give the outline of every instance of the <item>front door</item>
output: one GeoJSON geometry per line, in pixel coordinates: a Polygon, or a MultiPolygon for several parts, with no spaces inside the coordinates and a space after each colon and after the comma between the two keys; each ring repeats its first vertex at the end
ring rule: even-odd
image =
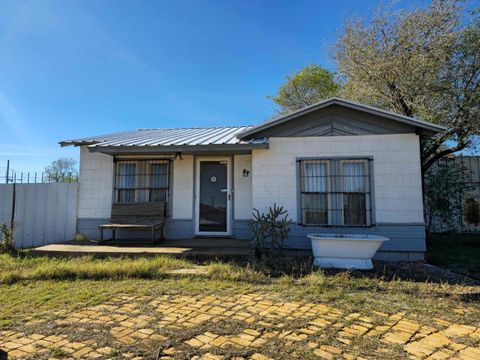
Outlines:
{"type": "Polygon", "coordinates": [[[230,158],[205,158],[198,159],[197,166],[196,193],[196,233],[199,235],[231,235],[230,224],[230,209],[231,203],[230,180],[230,158]]]}

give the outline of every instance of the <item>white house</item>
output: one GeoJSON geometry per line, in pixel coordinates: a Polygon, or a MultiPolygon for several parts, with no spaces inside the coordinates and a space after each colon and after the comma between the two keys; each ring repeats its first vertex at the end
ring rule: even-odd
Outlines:
{"type": "MultiPolygon", "coordinates": [[[[425,247],[420,151],[420,140],[445,129],[436,125],[338,98],[332,98],[256,126],[209,128],[187,128],[143,129],[59,142],[63,146],[74,145],[80,147],[80,179],[77,230],[91,238],[99,238],[98,225],[109,221],[113,203],[166,201],[166,237],[171,239],[207,236],[214,242],[215,235],[247,240],[250,236],[247,222],[254,208],[263,211],[275,203],[284,206],[294,221],[286,247],[306,250],[311,246],[305,234],[313,232],[369,233],[390,237],[377,254],[377,258],[392,260],[412,260],[423,259],[425,247]]],[[[127,232],[121,236],[132,236],[127,232]]]]}

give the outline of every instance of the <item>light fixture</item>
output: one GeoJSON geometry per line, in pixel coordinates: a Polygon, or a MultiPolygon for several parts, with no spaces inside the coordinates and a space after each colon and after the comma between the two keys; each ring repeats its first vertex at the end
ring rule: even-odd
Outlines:
{"type": "Polygon", "coordinates": [[[246,169],[243,169],[243,173],[242,171],[243,177],[248,177],[250,173],[250,171],[246,169]]]}

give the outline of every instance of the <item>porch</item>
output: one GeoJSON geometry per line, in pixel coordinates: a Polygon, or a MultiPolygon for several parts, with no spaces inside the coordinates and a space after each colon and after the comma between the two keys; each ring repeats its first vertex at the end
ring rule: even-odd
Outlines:
{"type": "Polygon", "coordinates": [[[37,256],[84,256],[89,255],[97,257],[147,256],[168,255],[182,257],[196,257],[200,258],[205,257],[240,258],[244,258],[253,254],[253,249],[249,241],[227,238],[189,238],[183,239],[165,240],[157,246],[153,247],[150,240],[139,240],[139,239],[111,241],[101,245],[95,242],[87,241],[72,241],[42,246],[30,249],[29,254],[37,256]]]}

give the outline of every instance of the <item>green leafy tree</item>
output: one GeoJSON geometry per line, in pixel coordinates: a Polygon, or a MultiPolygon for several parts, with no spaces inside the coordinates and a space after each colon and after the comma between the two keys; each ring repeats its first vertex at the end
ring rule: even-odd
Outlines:
{"type": "Polygon", "coordinates": [[[391,6],[379,8],[370,19],[358,18],[349,20],[340,34],[334,49],[334,57],[337,63],[338,70],[346,83],[342,90],[342,96],[408,116],[415,117],[444,126],[448,129],[436,137],[422,140],[422,169],[424,174],[433,163],[444,156],[458,152],[473,145],[480,130],[480,34],[479,9],[467,12],[465,2],[454,0],[434,0],[426,7],[422,7],[411,10],[392,10],[391,6]]]}
{"type": "Polygon", "coordinates": [[[45,172],[44,181],[49,182],[71,182],[76,181],[78,172],[76,167],[78,162],[72,158],[59,158],[52,162],[49,166],[45,167],[44,174],[45,172]]]}
{"type": "Polygon", "coordinates": [[[335,77],[335,73],[329,71],[318,65],[310,65],[295,73],[287,77],[286,82],[281,86],[276,95],[267,97],[276,103],[280,107],[278,112],[281,114],[286,114],[313,104],[327,98],[338,95],[340,86],[335,77]]]}

